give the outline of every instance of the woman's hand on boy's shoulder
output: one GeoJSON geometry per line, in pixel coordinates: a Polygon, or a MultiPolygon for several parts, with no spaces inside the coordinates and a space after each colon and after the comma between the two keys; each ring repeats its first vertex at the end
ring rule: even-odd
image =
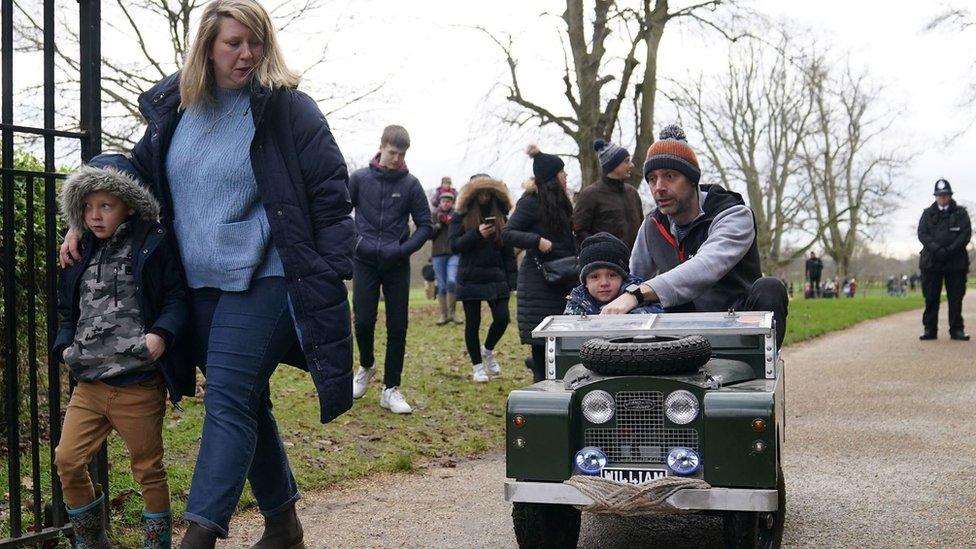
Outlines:
{"type": "Polygon", "coordinates": [[[62,268],[66,268],[73,265],[76,261],[80,261],[82,257],[78,246],[80,241],[80,236],[74,228],[70,228],[66,233],[62,244],[59,251],[59,261],[62,268]]]}

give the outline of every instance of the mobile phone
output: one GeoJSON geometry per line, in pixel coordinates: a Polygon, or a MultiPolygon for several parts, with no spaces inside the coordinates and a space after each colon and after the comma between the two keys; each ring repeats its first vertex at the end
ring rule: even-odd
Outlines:
{"type": "Polygon", "coordinates": [[[488,216],[483,219],[483,223],[491,223],[495,222],[496,218],[495,216],[488,216]]]}

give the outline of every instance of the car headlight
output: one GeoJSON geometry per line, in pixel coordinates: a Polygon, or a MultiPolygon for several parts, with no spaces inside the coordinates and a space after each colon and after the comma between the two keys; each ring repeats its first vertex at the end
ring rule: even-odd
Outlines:
{"type": "Polygon", "coordinates": [[[596,424],[600,424],[605,423],[613,417],[615,409],[615,402],[612,396],[608,392],[601,390],[594,390],[585,395],[582,400],[582,412],[587,421],[596,424]]]}
{"type": "Polygon", "coordinates": [[[574,461],[577,471],[586,475],[598,475],[607,464],[607,456],[603,451],[596,447],[586,447],[577,452],[574,461]]]}
{"type": "Polygon", "coordinates": [[[675,474],[683,476],[691,475],[697,472],[701,465],[701,460],[699,455],[693,449],[682,447],[676,447],[671,450],[667,457],[667,465],[675,474]]]}
{"type": "Polygon", "coordinates": [[[664,407],[667,418],[672,422],[679,425],[687,424],[691,422],[697,417],[699,410],[699,404],[697,398],[691,393],[685,390],[678,390],[669,394],[665,401],[664,407]]]}

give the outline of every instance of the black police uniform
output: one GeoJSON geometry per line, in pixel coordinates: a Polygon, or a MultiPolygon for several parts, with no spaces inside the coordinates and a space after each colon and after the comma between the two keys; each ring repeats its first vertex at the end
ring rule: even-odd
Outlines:
{"type": "MultiPolygon", "coordinates": [[[[969,260],[966,248],[971,238],[971,223],[966,209],[956,204],[953,199],[944,209],[940,209],[937,202],[923,211],[918,227],[918,237],[923,246],[920,256],[921,285],[925,303],[923,318],[924,333],[921,339],[934,339],[938,330],[938,316],[943,280],[946,287],[950,336],[954,339],[969,339],[965,334],[961,310],[966,288],[969,260]]],[[[941,178],[936,184],[934,194],[953,194],[949,182],[941,178]]]]}

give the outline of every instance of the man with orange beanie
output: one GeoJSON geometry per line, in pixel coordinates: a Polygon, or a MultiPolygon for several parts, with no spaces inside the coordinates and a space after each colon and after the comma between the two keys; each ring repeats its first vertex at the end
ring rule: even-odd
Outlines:
{"type": "Polygon", "coordinates": [[[716,185],[699,185],[701,174],[697,158],[680,127],[671,124],[661,132],[659,140],[649,148],[643,168],[644,178],[649,184],[656,206],[647,216],[639,229],[630,260],[631,273],[647,282],[628,288],[626,293],[604,307],[603,314],[624,313],[638,306],[658,301],[668,312],[747,310],[773,311],[776,323],[777,343],[781,344],[784,336],[788,299],[785,286],[778,279],[762,276],[753,214],[740,195],[716,185]]]}

